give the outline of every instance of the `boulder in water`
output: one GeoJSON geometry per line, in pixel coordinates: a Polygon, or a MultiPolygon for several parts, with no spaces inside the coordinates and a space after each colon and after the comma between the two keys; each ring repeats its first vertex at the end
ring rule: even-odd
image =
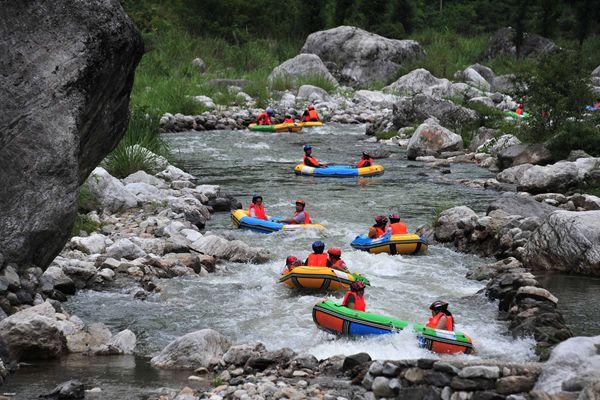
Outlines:
{"type": "Polygon", "coordinates": [[[429,118],[415,130],[408,144],[407,153],[407,158],[413,160],[420,156],[438,155],[442,152],[456,151],[463,149],[463,144],[462,137],[456,134],[440,125],[437,119],[433,118],[429,118]]]}
{"type": "Polygon", "coordinates": [[[221,359],[224,353],[231,347],[231,343],[227,338],[216,331],[211,329],[204,329],[198,331],[192,332],[174,340],[161,351],[160,354],[151,359],[151,363],[154,367],[176,369],[188,369],[193,370],[202,367],[209,367],[218,363],[221,359]]]}
{"type": "Polygon", "coordinates": [[[268,78],[268,81],[272,83],[277,78],[288,79],[295,83],[301,78],[313,76],[320,76],[324,79],[335,85],[338,84],[336,80],[328,70],[319,56],[314,54],[299,54],[297,56],[287,60],[273,69],[268,78]]]}
{"type": "Polygon", "coordinates": [[[44,395],[40,395],[39,398],[50,400],[81,400],[85,398],[85,387],[83,383],[78,380],[70,380],[60,384],[49,393],[44,395]]]}
{"type": "Polygon", "coordinates": [[[190,245],[192,250],[218,258],[236,262],[254,262],[259,263],[267,261],[269,257],[269,253],[265,250],[258,248],[254,248],[239,240],[234,240],[230,241],[221,237],[213,235],[205,235],[190,245]]]}

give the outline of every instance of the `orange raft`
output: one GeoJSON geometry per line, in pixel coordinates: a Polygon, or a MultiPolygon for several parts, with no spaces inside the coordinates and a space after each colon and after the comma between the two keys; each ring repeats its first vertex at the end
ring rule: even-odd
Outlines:
{"type": "Polygon", "coordinates": [[[279,278],[279,282],[284,284],[291,288],[313,290],[348,290],[351,283],[355,281],[360,280],[368,284],[368,280],[359,274],[346,272],[327,267],[303,266],[299,266],[290,271],[286,269],[279,278]]]}

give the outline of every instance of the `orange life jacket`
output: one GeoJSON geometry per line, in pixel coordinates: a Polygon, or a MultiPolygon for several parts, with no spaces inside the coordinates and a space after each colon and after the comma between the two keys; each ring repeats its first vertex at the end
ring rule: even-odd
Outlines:
{"type": "Polygon", "coordinates": [[[320,254],[312,253],[308,256],[306,264],[307,266],[311,266],[326,267],[328,258],[327,254],[323,253],[320,254]]]}
{"type": "Polygon", "coordinates": [[[358,293],[349,291],[345,295],[342,302],[342,306],[347,306],[348,300],[351,295],[354,297],[354,309],[360,311],[365,311],[366,309],[366,304],[363,296],[360,296],[358,293]]]}
{"type": "MultiPolygon", "coordinates": [[[[305,218],[303,224],[310,224],[311,222],[309,214],[307,211],[304,211],[305,215],[305,218]]],[[[294,214],[294,217],[298,215],[298,214],[297,210],[294,214]]]]}
{"type": "Polygon", "coordinates": [[[379,227],[375,226],[373,226],[375,229],[377,233],[377,238],[379,238],[385,235],[385,231],[379,227]]]}
{"type": "Polygon", "coordinates": [[[304,155],[303,162],[305,165],[310,166],[316,166],[320,165],[318,161],[315,157],[309,156],[304,155]],[[307,162],[308,159],[308,164],[307,162]]]}
{"type": "Polygon", "coordinates": [[[520,108],[520,107],[516,109],[515,112],[518,115],[522,115],[523,113],[523,108],[520,108]]]}
{"type": "Polygon", "coordinates": [[[294,119],[290,118],[285,118],[284,121],[284,123],[294,123],[294,119]]]}
{"type": "Polygon", "coordinates": [[[251,203],[249,207],[249,215],[251,215],[250,211],[254,210],[255,217],[261,219],[265,220],[267,219],[264,207],[262,204],[259,206],[253,203],[251,203]]]}
{"type": "Polygon", "coordinates": [[[388,228],[391,232],[392,235],[401,234],[406,234],[407,232],[407,228],[405,223],[401,222],[398,222],[389,224],[388,228]]]}
{"type": "Polygon", "coordinates": [[[262,112],[257,118],[257,124],[260,125],[272,125],[269,114],[266,112],[262,112]]]}
{"type": "Polygon", "coordinates": [[[436,329],[439,324],[442,317],[446,317],[446,330],[451,331],[453,331],[453,318],[451,315],[447,315],[442,312],[438,312],[435,316],[430,317],[426,326],[427,327],[436,329]]]}
{"type": "Polygon", "coordinates": [[[372,165],[372,159],[370,158],[366,159],[361,159],[356,165],[357,169],[358,168],[368,167],[372,165]]]}
{"type": "Polygon", "coordinates": [[[346,265],[344,261],[342,259],[338,259],[336,262],[332,263],[332,266],[330,267],[340,270],[344,270],[346,269],[346,265]]]}
{"type": "Polygon", "coordinates": [[[308,121],[319,121],[319,117],[315,109],[308,111],[308,121]]]}

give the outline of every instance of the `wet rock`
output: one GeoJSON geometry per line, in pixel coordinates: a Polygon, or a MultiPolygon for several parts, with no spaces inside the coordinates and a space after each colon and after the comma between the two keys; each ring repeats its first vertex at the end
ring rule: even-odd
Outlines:
{"type": "Polygon", "coordinates": [[[461,150],[463,149],[462,137],[441,126],[436,118],[429,118],[415,130],[409,142],[407,150],[407,159],[412,160],[419,156],[433,155],[440,154],[441,152],[461,150]]]}
{"type": "MultiPolygon", "coordinates": [[[[517,56],[517,51],[514,39],[517,31],[511,27],[505,27],[496,31],[488,43],[486,48],[482,56],[483,59],[491,59],[501,55],[508,56],[517,56]]],[[[530,33],[525,33],[521,47],[519,56],[526,57],[533,57],[558,50],[558,46],[550,40],[539,35],[530,33]]]]}
{"type": "Polygon", "coordinates": [[[526,393],[533,389],[536,381],[536,376],[506,376],[508,377],[503,377],[497,380],[496,385],[496,391],[503,395],[507,395],[517,393],[526,393]]]}
{"type": "MultiPolygon", "coordinates": [[[[289,79],[295,81],[303,77],[318,75],[335,85],[337,85],[337,80],[332,76],[319,56],[314,54],[300,54],[285,61],[281,64],[273,69],[268,78],[269,83],[278,78],[289,79]]],[[[308,51],[307,51],[303,53],[313,53],[308,51]]]]}
{"type": "Polygon", "coordinates": [[[299,369],[305,368],[303,369],[316,370],[318,367],[318,361],[314,355],[308,354],[302,354],[295,357],[292,361],[292,367],[299,369]]]}
{"type": "Polygon", "coordinates": [[[198,252],[234,262],[254,262],[258,263],[266,261],[270,254],[264,250],[250,247],[245,243],[239,240],[229,241],[223,238],[213,235],[206,235],[192,244],[191,243],[190,248],[198,252]]]}
{"type": "Polygon", "coordinates": [[[458,230],[458,224],[460,220],[465,220],[477,219],[477,216],[475,212],[466,206],[461,206],[448,209],[442,212],[434,225],[435,233],[435,239],[441,242],[445,242],[452,241],[458,230]]]}
{"type": "Polygon", "coordinates": [[[458,376],[462,378],[476,378],[497,379],[500,375],[500,369],[496,366],[467,366],[459,372],[458,376]]]}
{"type": "Polygon", "coordinates": [[[76,286],[72,279],[67,276],[61,268],[54,266],[49,266],[39,279],[42,285],[42,291],[46,293],[50,293],[54,290],[58,290],[65,294],[70,295],[75,294],[76,290],[76,286]]]}
{"type": "Polygon", "coordinates": [[[195,369],[201,367],[209,367],[219,362],[224,354],[229,348],[231,344],[227,338],[216,331],[209,329],[202,330],[189,333],[173,341],[168,345],[156,356],[151,359],[151,364],[156,367],[161,368],[184,369],[195,369]]]}
{"type": "Polygon", "coordinates": [[[246,364],[250,358],[254,357],[258,357],[265,353],[266,353],[266,349],[262,343],[256,342],[257,343],[236,345],[229,348],[225,353],[222,358],[223,362],[229,365],[242,366],[246,364]]]}
{"type": "Polygon", "coordinates": [[[367,353],[358,353],[353,355],[347,356],[344,360],[342,370],[345,371],[351,370],[355,367],[371,361],[371,356],[367,353]]]}
{"type": "Polygon", "coordinates": [[[383,89],[384,92],[396,93],[405,96],[413,96],[419,94],[423,94],[428,96],[443,97],[447,95],[451,90],[451,82],[446,79],[438,79],[425,69],[420,68],[412,71],[409,73],[401,77],[396,81],[383,89]]]}
{"type": "Polygon", "coordinates": [[[371,388],[372,392],[378,397],[389,397],[394,395],[393,390],[389,387],[390,381],[387,377],[379,376],[374,379],[371,388]]]}
{"type": "Polygon", "coordinates": [[[135,349],[136,343],[136,336],[130,329],[125,329],[112,337],[108,343],[108,347],[111,354],[133,354],[135,349]]]}
{"type": "Polygon", "coordinates": [[[524,164],[530,164],[534,165],[539,164],[546,164],[552,161],[552,155],[548,149],[542,144],[518,144],[510,146],[498,152],[497,156],[499,163],[499,167],[502,169],[524,164]]]}
{"type": "Polygon", "coordinates": [[[518,289],[516,293],[517,297],[530,297],[541,300],[547,300],[555,304],[558,302],[558,299],[545,289],[537,287],[531,286],[523,286],[518,289]]]}
{"type": "Polygon", "coordinates": [[[62,383],[59,385],[49,393],[44,395],[40,395],[39,398],[47,399],[52,400],[80,400],[85,398],[85,385],[77,380],[69,380],[69,381],[62,383]]]}

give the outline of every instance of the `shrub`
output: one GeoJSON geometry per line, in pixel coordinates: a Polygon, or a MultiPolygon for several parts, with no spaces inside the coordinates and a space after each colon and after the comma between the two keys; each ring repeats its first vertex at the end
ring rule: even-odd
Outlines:
{"type": "Polygon", "coordinates": [[[600,133],[597,127],[590,121],[569,121],[562,126],[560,133],[548,141],[546,145],[556,159],[562,159],[566,158],[571,150],[582,150],[595,157],[600,157],[600,133]]]}
{"type": "Polygon", "coordinates": [[[78,213],[76,216],[74,224],[72,230],[72,236],[78,236],[83,231],[90,233],[97,231],[102,225],[84,214],[78,213]]]}

